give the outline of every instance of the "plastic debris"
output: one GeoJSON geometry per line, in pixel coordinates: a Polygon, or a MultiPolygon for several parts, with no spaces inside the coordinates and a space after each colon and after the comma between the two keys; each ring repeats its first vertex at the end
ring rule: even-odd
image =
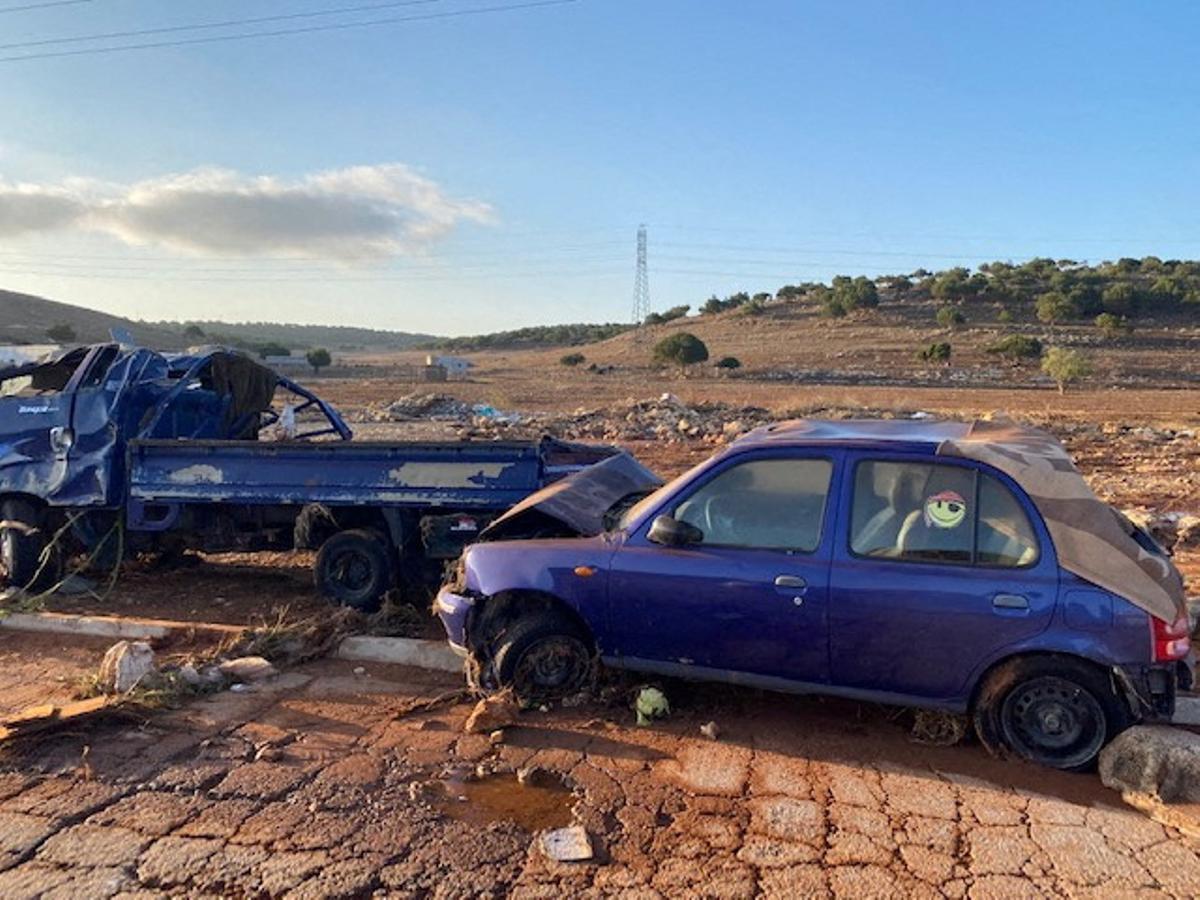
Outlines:
{"type": "Polygon", "coordinates": [[[700,731],[702,735],[711,740],[715,741],[719,739],[720,733],[720,726],[714,721],[710,721],[700,726],[700,731]]]}
{"type": "Polygon", "coordinates": [[[232,679],[242,681],[252,681],[264,679],[276,675],[278,671],[265,658],[258,656],[248,656],[222,662],[218,664],[219,671],[225,676],[232,679]]]}
{"type": "Polygon", "coordinates": [[[664,718],[670,714],[669,702],[661,690],[651,687],[645,687],[639,691],[635,705],[638,726],[646,726],[654,719],[664,718]]]}

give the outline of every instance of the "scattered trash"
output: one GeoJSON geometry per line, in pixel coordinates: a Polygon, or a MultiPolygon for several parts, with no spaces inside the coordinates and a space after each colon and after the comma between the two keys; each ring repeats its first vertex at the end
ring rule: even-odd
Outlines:
{"type": "Polygon", "coordinates": [[[910,739],[918,743],[940,746],[953,746],[962,741],[968,731],[968,719],[964,716],[934,710],[915,710],[913,724],[910,730],[910,739]]]}
{"type": "Polygon", "coordinates": [[[154,653],[149,644],[145,642],[120,641],[109,648],[102,660],[98,677],[98,684],[101,690],[107,693],[125,694],[130,691],[156,672],[154,653]]]}
{"type": "Polygon", "coordinates": [[[230,686],[229,691],[236,693],[248,692],[252,690],[249,685],[242,683],[235,683],[230,686]]]}
{"type": "Polygon", "coordinates": [[[666,697],[658,688],[646,687],[639,691],[635,705],[638,726],[648,725],[652,720],[666,717],[670,712],[669,702],[666,697]]]}
{"type": "Polygon", "coordinates": [[[590,860],[595,856],[589,835],[582,825],[573,825],[568,827],[545,832],[540,837],[539,844],[543,853],[550,859],[561,862],[578,862],[590,860]]]}
{"type": "Polygon", "coordinates": [[[510,692],[505,691],[479,701],[465,723],[464,732],[471,734],[490,733],[498,729],[502,729],[515,723],[520,713],[520,708],[510,692]]]}
{"type": "Polygon", "coordinates": [[[276,675],[277,671],[269,661],[260,656],[246,656],[235,659],[223,661],[216,666],[221,674],[229,678],[245,682],[261,680],[276,675]]]}
{"type": "Polygon", "coordinates": [[[361,666],[353,668],[353,674],[357,677],[367,677],[368,675],[366,668],[361,666]]]}
{"type": "Polygon", "coordinates": [[[700,731],[702,735],[711,740],[715,741],[719,739],[720,733],[720,726],[714,721],[710,721],[700,726],[700,731]]]}

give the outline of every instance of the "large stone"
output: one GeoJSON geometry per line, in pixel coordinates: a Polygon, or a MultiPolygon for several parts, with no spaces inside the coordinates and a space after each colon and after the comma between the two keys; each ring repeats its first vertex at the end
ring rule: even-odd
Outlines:
{"type": "Polygon", "coordinates": [[[510,694],[503,692],[494,696],[485,698],[479,701],[464,725],[465,732],[469,734],[485,734],[515,724],[520,712],[520,707],[510,694]]]}
{"type": "Polygon", "coordinates": [[[269,661],[260,656],[247,656],[221,662],[217,667],[221,674],[235,681],[242,682],[249,682],[265,679],[276,675],[277,671],[269,661]]]}
{"type": "Polygon", "coordinates": [[[110,693],[126,693],[147,680],[155,671],[154,652],[148,643],[140,641],[120,641],[108,649],[101,663],[99,674],[99,682],[102,689],[110,693]]]}
{"type": "Polygon", "coordinates": [[[1099,773],[1104,784],[1113,790],[1156,796],[1165,803],[1200,803],[1200,735],[1168,726],[1136,726],[1122,733],[1101,752],[1099,760],[1099,773]]]}

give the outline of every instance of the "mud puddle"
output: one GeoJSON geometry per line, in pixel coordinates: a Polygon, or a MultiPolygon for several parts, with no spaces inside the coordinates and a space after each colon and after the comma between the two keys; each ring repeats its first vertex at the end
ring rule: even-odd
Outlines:
{"type": "Polygon", "coordinates": [[[476,779],[452,779],[442,783],[444,794],[436,805],[449,817],[475,825],[485,825],[498,821],[509,821],[530,832],[566,827],[572,820],[571,808],[575,799],[571,791],[560,779],[553,777],[540,778],[531,783],[521,783],[513,773],[491,775],[476,779]]]}

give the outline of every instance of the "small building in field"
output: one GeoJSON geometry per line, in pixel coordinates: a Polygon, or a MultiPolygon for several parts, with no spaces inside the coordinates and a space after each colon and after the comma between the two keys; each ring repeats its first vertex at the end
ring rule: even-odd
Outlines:
{"type": "Polygon", "coordinates": [[[426,356],[426,367],[441,367],[449,377],[464,377],[472,367],[472,363],[462,357],[431,355],[426,356]]]}
{"type": "Polygon", "coordinates": [[[262,362],[266,367],[277,370],[281,370],[304,369],[309,367],[306,358],[304,354],[286,356],[278,355],[270,355],[263,358],[262,362]]]}

